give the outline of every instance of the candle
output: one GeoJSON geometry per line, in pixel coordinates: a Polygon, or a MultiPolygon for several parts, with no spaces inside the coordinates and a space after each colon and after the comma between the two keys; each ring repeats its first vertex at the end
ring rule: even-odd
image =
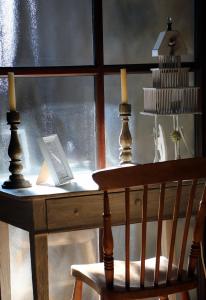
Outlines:
{"type": "Polygon", "coordinates": [[[13,72],[9,72],[8,75],[8,91],[9,101],[9,105],[10,111],[16,111],[16,104],[15,87],[14,74],[13,72]]]}
{"type": "Polygon", "coordinates": [[[121,69],[121,101],[122,103],[126,103],[128,102],[127,89],[127,76],[126,69],[121,69]]]}

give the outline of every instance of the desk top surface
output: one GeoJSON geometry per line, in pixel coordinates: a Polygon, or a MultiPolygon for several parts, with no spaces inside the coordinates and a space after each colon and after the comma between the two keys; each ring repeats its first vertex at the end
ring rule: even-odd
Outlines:
{"type": "Polygon", "coordinates": [[[10,197],[21,198],[21,200],[28,198],[32,198],[36,197],[41,198],[41,197],[45,198],[50,198],[62,196],[62,197],[70,195],[76,195],[84,193],[85,194],[90,194],[98,191],[98,185],[94,182],[92,178],[91,173],[87,172],[83,172],[78,174],[75,174],[75,178],[68,183],[57,187],[52,183],[47,183],[40,185],[35,185],[35,178],[31,177],[27,178],[32,184],[32,187],[28,188],[12,189],[6,189],[2,188],[2,183],[5,181],[3,180],[0,181],[0,195],[6,196],[10,197]]]}

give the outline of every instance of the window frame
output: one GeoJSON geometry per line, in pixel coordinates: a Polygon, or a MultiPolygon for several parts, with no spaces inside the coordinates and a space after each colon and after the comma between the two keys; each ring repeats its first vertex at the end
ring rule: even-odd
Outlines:
{"type": "MultiPolygon", "coordinates": [[[[94,76],[94,89],[96,116],[96,124],[97,164],[97,168],[104,168],[106,160],[105,141],[105,126],[104,89],[104,76],[106,75],[119,74],[121,68],[126,68],[129,74],[144,74],[151,73],[150,69],[157,67],[157,64],[135,64],[105,65],[104,63],[103,40],[103,13],[102,4],[103,0],[92,0],[92,18],[93,40],[93,49],[94,65],[77,66],[63,66],[41,67],[0,67],[0,77],[6,77],[9,72],[14,72],[16,77],[45,77],[76,76],[94,76]]],[[[206,102],[202,100],[206,99],[206,69],[206,37],[204,29],[204,0],[194,0],[194,62],[186,62],[182,63],[182,67],[189,67],[190,71],[194,72],[195,84],[200,87],[200,90],[202,102],[202,116],[195,116],[195,120],[194,124],[195,128],[195,155],[199,156],[201,155],[206,156],[206,102]]],[[[202,297],[205,292],[205,288],[204,277],[200,284],[200,289],[198,289],[198,299],[202,297]]],[[[205,249],[206,247],[206,234],[204,234],[204,239],[203,243],[205,249]]],[[[102,234],[100,230],[100,241],[102,234]]],[[[100,253],[100,258],[102,258],[102,253],[100,253]]],[[[206,227],[206,220],[205,222],[205,229],[206,227]]]]}
{"type": "MultiPolygon", "coordinates": [[[[107,75],[118,74],[121,68],[126,68],[129,74],[144,74],[151,73],[150,69],[158,66],[154,63],[135,64],[105,65],[104,62],[103,35],[103,15],[102,0],[92,0],[92,12],[93,46],[94,65],[72,66],[62,66],[40,67],[0,67],[0,76],[7,76],[8,72],[14,72],[16,77],[45,77],[76,76],[94,76],[94,88],[96,124],[97,162],[97,168],[101,168],[105,167],[106,156],[105,145],[105,122],[104,93],[104,76],[107,75]]],[[[182,67],[189,67],[191,71],[195,73],[195,84],[200,86],[201,94],[203,100],[206,93],[206,86],[204,87],[206,68],[206,60],[204,54],[205,45],[203,28],[203,22],[204,18],[203,13],[203,0],[195,0],[194,3],[195,20],[194,27],[194,62],[186,62],[182,63],[182,67]]],[[[195,116],[195,120],[194,124],[195,128],[195,155],[206,155],[206,122],[205,118],[206,108],[206,104],[202,101],[202,116],[195,116]]]]}

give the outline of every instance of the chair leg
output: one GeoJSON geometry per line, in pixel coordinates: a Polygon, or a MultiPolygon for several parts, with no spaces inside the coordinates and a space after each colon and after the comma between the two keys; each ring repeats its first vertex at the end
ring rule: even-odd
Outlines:
{"type": "Polygon", "coordinates": [[[184,300],[190,300],[190,296],[188,291],[185,291],[181,293],[181,299],[184,300]]]}
{"type": "Polygon", "coordinates": [[[75,282],[75,284],[73,292],[72,300],[81,300],[82,298],[82,281],[80,279],[76,279],[75,282]]]}

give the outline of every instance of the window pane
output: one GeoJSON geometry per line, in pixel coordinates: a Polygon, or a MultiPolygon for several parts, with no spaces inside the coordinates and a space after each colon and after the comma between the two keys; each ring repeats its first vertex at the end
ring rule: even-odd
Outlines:
{"type": "MultiPolygon", "coordinates": [[[[89,230],[85,230],[69,232],[59,232],[56,234],[48,234],[48,245],[49,281],[49,299],[63,300],[72,299],[72,295],[74,284],[74,278],[70,273],[70,268],[72,264],[95,263],[98,259],[98,242],[97,244],[98,234],[96,229],[89,230]]],[[[29,233],[16,227],[9,225],[10,249],[10,253],[11,291],[11,299],[18,300],[33,300],[31,265],[30,256],[29,233]]],[[[94,300],[99,300],[98,295],[93,290],[88,287],[84,287],[84,295],[85,299],[94,300]]]]}
{"type": "Polygon", "coordinates": [[[164,31],[166,27],[167,16],[173,17],[173,28],[181,32],[188,49],[188,55],[183,59],[188,61],[193,60],[194,52],[193,48],[194,18],[194,0],[175,0],[171,1],[159,0],[141,0],[137,1],[129,0],[105,0],[103,3],[103,8],[104,18],[103,22],[104,30],[104,56],[106,64],[122,64],[143,63],[156,62],[151,56],[151,52],[160,31],[164,31]]]}
{"type": "Polygon", "coordinates": [[[10,1],[0,0],[0,51],[2,54],[0,57],[0,66],[43,66],[82,65],[93,64],[92,43],[92,9],[91,0],[63,0],[59,1],[53,0],[46,1],[36,0],[8,0],[10,1]]]}
{"type": "MultiPolygon", "coordinates": [[[[17,109],[20,113],[21,117],[21,123],[19,130],[22,146],[24,153],[24,164],[28,173],[38,173],[43,160],[39,147],[37,139],[43,136],[47,136],[55,133],[58,135],[71,167],[74,172],[80,170],[91,169],[95,169],[95,144],[95,122],[93,81],[93,77],[63,77],[59,78],[16,78],[17,109]]],[[[0,145],[0,151],[1,157],[6,157],[9,139],[9,127],[6,123],[6,112],[8,108],[7,91],[7,79],[1,79],[1,86],[5,88],[5,92],[1,96],[1,100],[0,145]]],[[[8,164],[9,158],[0,161],[0,165],[1,173],[8,171],[8,164]]]]}
{"type": "MultiPolygon", "coordinates": [[[[152,87],[152,80],[151,75],[128,75],[128,96],[129,102],[132,106],[132,115],[129,123],[133,141],[132,146],[132,158],[133,162],[144,163],[154,162],[154,138],[153,134],[154,120],[154,116],[146,116],[139,113],[143,111],[143,87],[152,87]]],[[[108,166],[114,166],[119,164],[119,137],[121,126],[121,121],[120,121],[118,108],[121,97],[120,76],[106,76],[105,81],[105,96],[106,102],[105,106],[106,116],[106,156],[108,166]]],[[[194,150],[194,121],[192,115],[179,115],[179,125],[182,127],[186,142],[192,153],[194,150]]],[[[162,125],[165,134],[168,153],[168,159],[174,159],[174,145],[171,138],[171,134],[173,130],[173,122],[171,116],[158,116],[158,124],[162,125]]],[[[191,156],[182,142],[181,145],[181,156],[182,158],[191,156]]]]}

